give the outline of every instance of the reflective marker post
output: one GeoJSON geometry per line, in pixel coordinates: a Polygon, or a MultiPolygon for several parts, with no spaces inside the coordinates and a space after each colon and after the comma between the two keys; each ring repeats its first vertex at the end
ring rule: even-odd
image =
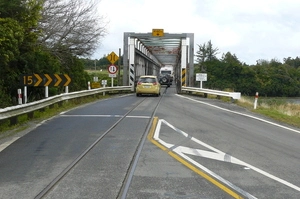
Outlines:
{"type": "Polygon", "coordinates": [[[22,103],[22,90],[20,89],[17,90],[18,94],[18,104],[21,105],[22,103]]]}
{"type": "Polygon", "coordinates": [[[259,92],[256,92],[255,97],[254,105],[254,109],[258,108],[257,107],[258,93],[259,92]]]}

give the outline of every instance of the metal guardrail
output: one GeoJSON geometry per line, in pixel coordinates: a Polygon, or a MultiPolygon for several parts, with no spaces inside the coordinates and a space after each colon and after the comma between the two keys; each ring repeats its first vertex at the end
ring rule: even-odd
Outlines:
{"type": "Polygon", "coordinates": [[[230,97],[233,99],[240,99],[241,97],[241,93],[239,92],[230,92],[222,91],[207,89],[192,87],[182,87],[181,91],[193,92],[202,93],[211,94],[219,96],[223,96],[230,97]]]}
{"type": "MultiPolygon", "coordinates": [[[[106,92],[119,91],[132,91],[132,86],[119,86],[117,87],[105,87],[96,89],[86,90],[69,93],[65,93],[37,101],[24,104],[20,105],[13,106],[0,109],[0,120],[16,118],[21,115],[26,114],[33,113],[33,112],[64,101],[66,100],[93,95],[106,92]]],[[[206,89],[191,87],[182,87],[181,91],[202,93],[211,94],[219,96],[225,96],[230,97],[233,99],[240,99],[242,93],[236,92],[229,92],[214,90],[206,89]]],[[[11,120],[11,123],[16,123],[17,121],[11,120]]]]}
{"type": "Polygon", "coordinates": [[[130,86],[119,86],[117,87],[106,87],[95,89],[79,91],[77,92],[65,93],[37,101],[24,104],[20,105],[13,106],[0,109],[0,120],[8,119],[11,118],[28,113],[34,112],[35,111],[63,101],[71,99],[93,95],[106,92],[119,91],[131,91],[132,87],[130,86]]]}

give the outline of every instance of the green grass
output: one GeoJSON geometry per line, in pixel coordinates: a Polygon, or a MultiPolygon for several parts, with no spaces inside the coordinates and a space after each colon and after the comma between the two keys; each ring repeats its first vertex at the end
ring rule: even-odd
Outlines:
{"type": "MultiPolygon", "coordinates": [[[[300,128],[300,104],[293,104],[289,103],[283,98],[264,98],[262,97],[258,99],[257,107],[258,108],[254,109],[254,99],[256,98],[252,97],[242,96],[241,99],[235,101],[236,104],[247,109],[251,111],[268,117],[280,122],[284,123],[300,128]]],[[[219,99],[225,102],[231,102],[231,98],[222,96],[219,99]]],[[[215,95],[207,94],[207,98],[215,99],[218,97],[215,95]]],[[[194,95],[204,97],[204,93],[196,93],[196,92],[192,94],[194,95]]]]}
{"type": "Polygon", "coordinates": [[[249,97],[243,97],[235,103],[239,104],[237,105],[244,107],[253,112],[258,113],[273,119],[277,121],[281,122],[300,128],[300,105],[298,104],[293,104],[286,102],[286,100],[278,98],[262,98],[257,100],[257,106],[255,110],[254,107],[254,96],[253,98],[249,97]]]}

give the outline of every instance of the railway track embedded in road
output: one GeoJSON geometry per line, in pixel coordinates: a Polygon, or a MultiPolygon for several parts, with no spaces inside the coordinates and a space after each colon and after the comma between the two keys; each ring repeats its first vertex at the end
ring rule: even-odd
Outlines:
{"type": "MultiPolygon", "coordinates": [[[[51,192],[51,191],[63,178],[67,176],[70,171],[102,140],[105,136],[109,135],[112,130],[117,126],[119,125],[121,121],[127,117],[130,113],[141,105],[147,98],[146,96],[145,98],[141,98],[141,100],[134,106],[122,116],[121,116],[119,120],[117,121],[109,128],[99,137],[84,151],[70,164],[58,175],[38,194],[35,197],[35,199],[39,199],[43,198],[48,195],[47,194],[51,192]]],[[[151,127],[155,113],[160,103],[163,96],[162,94],[159,99],[156,103],[155,107],[153,110],[150,118],[146,128],[140,140],[129,166],[117,198],[125,199],[132,180],[134,172],[138,162],[138,160],[149,131],[151,127]]]]}

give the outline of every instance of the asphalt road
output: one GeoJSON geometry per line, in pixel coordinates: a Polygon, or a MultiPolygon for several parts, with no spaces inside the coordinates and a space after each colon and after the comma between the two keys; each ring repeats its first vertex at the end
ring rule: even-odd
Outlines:
{"type": "MultiPolygon", "coordinates": [[[[176,94],[175,87],[170,87],[165,93],[155,115],[153,127],[143,148],[126,198],[146,199],[151,198],[168,198],[173,199],[190,198],[231,198],[240,196],[244,198],[300,198],[300,143],[300,129],[293,128],[252,113],[231,103],[225,103],[218,100],[201,98],[192,96],[180,96],[176,94]]],[[[102,100],[61,114],[44,122],[17,140],[0,152],[0,198],[33,198],[89,146],[133,106],[145,98],[145,101],[118,125],[83,158],[51,191],[46,198],[121,198],[120,191],[139,142],[142,138],[143,133],[147,128],[147,124],[159,98],[155,97],[137,97],[133,94],[106,100],[102,100]]]]}

